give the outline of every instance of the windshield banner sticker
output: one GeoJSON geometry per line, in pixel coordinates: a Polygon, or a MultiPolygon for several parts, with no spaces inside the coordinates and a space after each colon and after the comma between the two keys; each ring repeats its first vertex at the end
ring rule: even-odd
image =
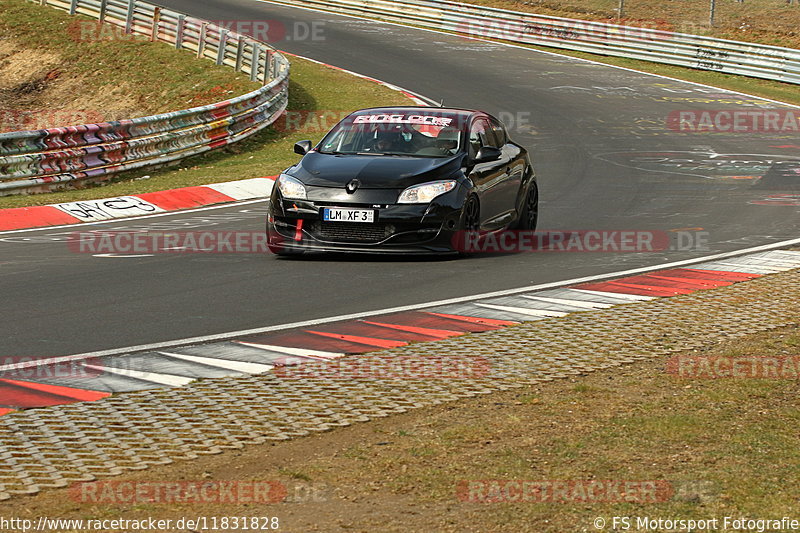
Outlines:
{"type": "Polygon", "coordinates": [[[383,114],[377,114],[375,115],[361,115],[354,118],[354,124],[365,123],[381,123],[406,124],[440,126],[445,127],[451,124],[453,118],[447,118],[430,115],[409,115],[399,114],[395,115],[383,114]]]}

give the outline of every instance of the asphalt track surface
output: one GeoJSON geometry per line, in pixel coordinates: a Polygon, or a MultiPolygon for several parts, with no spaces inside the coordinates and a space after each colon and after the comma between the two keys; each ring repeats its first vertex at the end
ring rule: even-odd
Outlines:
{"type": "MultiPolygon", "coordinates": [[[[280,21],[286,28],[321,25],[323,40],[277,41],[280,49],[372,76],[455,106],[483,109],[506,119],[513,137],[533,154],[541,191],[541,230],[647,230],[666,231],[700,227],[707,239],[707,248],[670,249],[654,253],[567,253],[483,254],[461,259],[417,259],[326,256],[303,260],[285,260],[262,254],[159,254],[143,257],[102,257],[72,252],[63,239],[76,228],[48,229],[0,234],[0,291],[4,303],[0,354],[7,356],[47,357],[123,347],[387,308],[647,266],[796,238],[800,208],[767,198],[798,193],[794,169],[800,168],[800,148],[796,133],[697,134],[672,131],[665,124],[670,113],[679,111],[776,109],[783,106],[750,97],[547,54],[414,29],[248,1],[175,1],[163,5],[210,20],[280,21]]],[[[262,232],[265,202],[134,220],[81,226],[79,230],[104,229],[262,232]]]]}

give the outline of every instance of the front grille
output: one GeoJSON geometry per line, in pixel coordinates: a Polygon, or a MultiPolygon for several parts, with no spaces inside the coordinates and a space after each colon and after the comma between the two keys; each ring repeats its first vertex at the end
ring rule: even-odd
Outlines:
{"type": "Polygon", "coordinates": [[[388,225],[380,223],[355,223],[341,222],[327,223],[321,222],[314,225],[314,231],[321,239],[326,240],[349,242],[378,242],[383,240],[392,234],[393,229],[388,225]]]}

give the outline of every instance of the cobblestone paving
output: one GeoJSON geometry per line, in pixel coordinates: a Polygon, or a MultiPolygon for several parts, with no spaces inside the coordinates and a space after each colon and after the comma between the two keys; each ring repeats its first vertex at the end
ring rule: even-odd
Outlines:
{"type": "Polygon", "coordinates": [[[123,394],[98,401],[16,412],[0,417],[0,499],[140,469],[273,440],[283,440],[457,399],[593,371],[712,344],[723,337],[728,339],[795,323],[800,319],[800,271],[794,270],[714,290],[584,312],[441,341],[423,343],[326,362],[312,363],[254,376],[202,380],[183,387],[123,394]]]}

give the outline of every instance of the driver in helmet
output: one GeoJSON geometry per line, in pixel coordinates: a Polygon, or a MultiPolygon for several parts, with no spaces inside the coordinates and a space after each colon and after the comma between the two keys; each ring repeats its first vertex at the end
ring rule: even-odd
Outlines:
{"type": "Polygon", "coordinates": [[[399,150],[399,144],[398,140],[399,135],[397,132],[389,131],[378,131],[373,146],[373,150],[376,152],[393,152],[399,150]]]}
{"type": "Polygon", "coordinates": [[[436,147],[445,155],[450,155],[455,154],[458,149],[460,136],[460,132],[456,129],[448,128],[440,131],[436,138],[436,147]]]}

